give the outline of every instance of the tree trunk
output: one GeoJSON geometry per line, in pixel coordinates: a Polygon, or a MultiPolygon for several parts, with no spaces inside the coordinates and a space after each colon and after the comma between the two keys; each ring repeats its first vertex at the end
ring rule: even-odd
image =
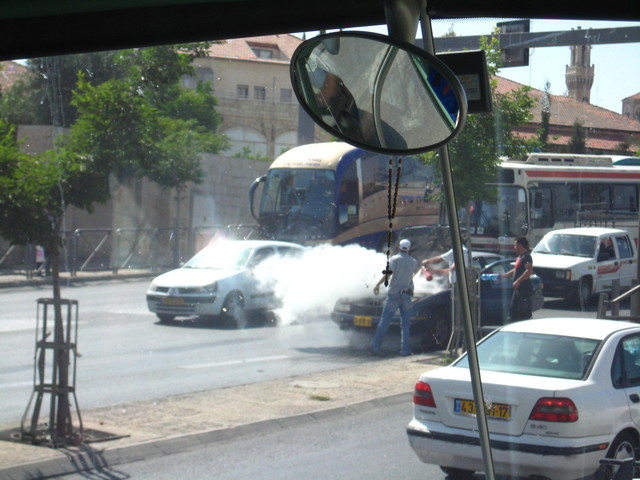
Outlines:
{"type": "MultiPolygon", "coordinates": [[[[57,378],[57,387],[52,395],[52,411],[56,412],[54,425],[49,425],[53,437],[63,441],[71,435],[73,430],[70,410],[69,395],[69,338],[65,338],[65,332],[61,306],[60,271],[60,245],[56,240],[50,247],[50,261],[53,287],[54,309],[54,338],[56,365],[57,370],[54,374],[54,378],[57,378]]],[[[56,222],[55,228],[56,232],[55,238],[60,239],[60,223],[56,222]]]]}

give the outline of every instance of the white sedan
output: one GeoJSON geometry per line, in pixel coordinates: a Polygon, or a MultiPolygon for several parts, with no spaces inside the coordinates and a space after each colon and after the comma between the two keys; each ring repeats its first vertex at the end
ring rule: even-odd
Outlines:
{"type": "MultiPolygon", "coordinates": [[[[640,445],[640,325],[629,322],[580,318],[551,318],[524,321],[506,325],[477,344],[495,474],[517,477],[533,476],[561,480],[577,479],[599,472],[609,479],[613,473],[598,463],[606,457],[620,460],[637,456],[640,445]]],[[[415,387],[413,418],[407,429],[410,444],[422,462],[440,466],[452,479],[468,478],[476,471],[484,471],[467,356],[463,355],[451,365],[424,373],[415,387]]]]}
{"type": "Polygon", "coordinates": [[[155,278],[149,287],[146,297],[148,308],[151,312],[155,313],[161,322],[170,322],[176,317],[221,317],[240,326],[246,323],[247,315],[253,312],[270,310],[279,306],[272,287],[262,286],[255,274],[256,267],[265,260],[271,258],[302,254],[304,247],[293,243],[274,241],[252,240],[230,240],[217,242],[203,249],[181,267],[163,274],[155,278]]]}

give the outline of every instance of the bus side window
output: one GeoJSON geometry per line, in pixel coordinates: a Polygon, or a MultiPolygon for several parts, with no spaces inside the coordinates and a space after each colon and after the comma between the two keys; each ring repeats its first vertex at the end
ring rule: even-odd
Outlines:
{"type": "Polygon", "coordinates": [[[618,211],[626,211],[633,212],[637,211],[637,186],[632,184],[620,185],[614,185],[612,187],[612,202],[611,209],[618,211]]]}
{"type": "Polygon", "coordinates": [[[531,190],[530,200],[531,206],[531,222],[533,227],[535,228],[552,227],[554,220],[552,215],[551,190],[548,188],[535,188],[531,190]]]}

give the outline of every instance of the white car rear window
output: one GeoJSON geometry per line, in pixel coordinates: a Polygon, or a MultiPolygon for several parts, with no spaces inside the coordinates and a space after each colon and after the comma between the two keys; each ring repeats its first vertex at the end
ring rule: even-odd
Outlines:
{"type": "MultiPolygon", "coordinates": [[[[509,373],[571,379],[583,379],[600,342],[598,340],[554,335],[518,332],[498,332],[478,345],[478,356],[481,369],[509,373]]],[[[468,359],[465,355],[453,366],[468,368],[468,359]]]]}

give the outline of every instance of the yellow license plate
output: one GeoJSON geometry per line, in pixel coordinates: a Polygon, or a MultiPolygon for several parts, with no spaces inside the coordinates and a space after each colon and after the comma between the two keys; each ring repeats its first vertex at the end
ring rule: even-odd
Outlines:
{"type": "MultiPolygon", "coordinates": [[[[510,406],[503,404],[493,403],[491,404],[487,404],[486,409],[487,416],[495,418],[508,419],[510,418],[510,406]]],[[[474,402],[470,400],[456,399],[454,401],[454,412],[468,414],[476,414],[476,407],[474,402]]]]}
{"type": "Polygon", "coordinates": [[[355,316],[354,317],[354,325],[360,327],[371,327],[372,325],[372,317],[370,316],[361,316],[357,315],[355,316]]]}
{"type": "Polygon", "coordinates": [[[184,299],[182,298],[169,297],[165,297],[162,302],[164,305],[177,306],[183,306],[185,303],[184,299]]]}

